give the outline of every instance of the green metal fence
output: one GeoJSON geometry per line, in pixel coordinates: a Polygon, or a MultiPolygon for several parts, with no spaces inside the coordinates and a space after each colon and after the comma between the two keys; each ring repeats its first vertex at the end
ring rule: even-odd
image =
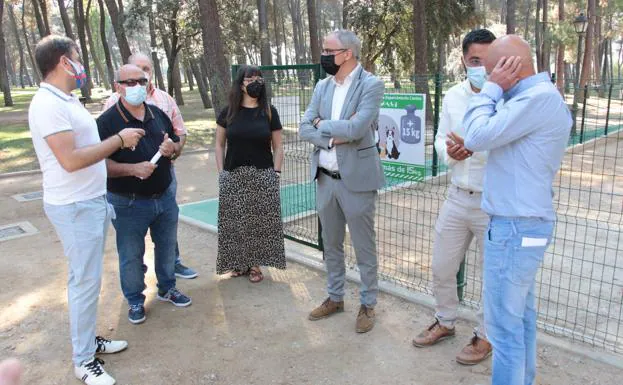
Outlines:
{"type": "MultiPolygon", "coordinates": [[[[584,342],[609,351],[623,353],[623,239],[621,232],[623,221],[623,162],[619,153],[619,143],[623,143],[623,83],[613,83],[585,87],[581,92],[576,117],[576,129],[569,139],[569,147],[554,187],[558,218],[554,241],[549,249],[537,278],[537,294],[540,328],[546,332],[584,342]]],[[[379,273],[382,278],[413,290],[432,294],[432,244],[438,212],[445,199],[449,182],[447,168],[438,161],[433,146],[443,95],[456,82],[439,74],[397,81],[384,77],[387,93],[427,92],[429,98],[425,136],[426,179],[418,183],[387,179],[387,184],[378,195],[376,221],[379,273]]],[[[264,76],[271,84],[271,100],[278,110],[284,126],[285,163],[282,175],[282,197],[286,237],[317,248],[322,248],[319,225],[315,209],[315,184],[310,180],[308,159],[313,146],[300,140],[297,134],[301,116],[311,98],[315,82],[323,76],[318,65],[263,67],[264,76]]],[[[458,289],[464,304],[475,307],[480,303],[482,283],[479,255],[474,241],[467,254],[464,275],[458,274],[458,289]]],[[[347,234],[345,249],[347,266],[357,270],[355,255],[347,234]]],[[[573,105],[573,88],[569,86],[570,91],[564,95],[571,109],[573,105]]]]}

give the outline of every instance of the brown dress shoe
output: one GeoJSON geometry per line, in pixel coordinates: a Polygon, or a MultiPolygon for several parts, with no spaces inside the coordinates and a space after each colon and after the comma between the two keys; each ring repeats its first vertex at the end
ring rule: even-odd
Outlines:
{"type": "Polygon", "coordinates": [[[344,301],[336,302],[332,301],[328,297],[323,303],[312,311],[309,315],[308,319],[312,321],[316,321],[330,316],[336,313],[344,311],[344,301]]]}
{"type": "Polygon", "coordinates": [[[374,327],[375,321],[375,313],[374,308],[365,306],[366,305],[361,305],[356,321],[356,333],[365,333],[369,331],[374,327]]]}
{"type": "Polygon", "coordinates": [[[492,353],[492,346],[487,340],[480,338],[476,335],[474,335],[469,344],[463,348],[461,352],[456,356],[456,361],[461,364],[466,365],[475,365],[483,361],[489,357],[492,353]]]}
{"type": "Polygon", "coordinates": [[[450,329],[442,326],[437,319],[433,324],[424,331],[417,336],[413,341],[413,345],[417,347],[426,347],[431,346],[443,340],[455,336],[455,328],[450,329]]]}

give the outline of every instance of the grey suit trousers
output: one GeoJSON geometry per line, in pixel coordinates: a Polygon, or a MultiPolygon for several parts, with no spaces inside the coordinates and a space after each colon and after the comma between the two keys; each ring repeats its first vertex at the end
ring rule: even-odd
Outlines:
{"type": "Polygon", "coordinates": [[[355,252],[361,278],[360,297],[361,304],[371,307],[375,306],[378,290],[378,280],[377,276],[378,264],[376,249],[376,238],[374,226],[375,208],[377,195],[377,191],[354,192],[347,189],[342,180],[335,179],[319,172],[317,182],[317,207],[321,223],[324,248],[324,256],[328,274],[328,293],[331,300],[338,302],[343,300],[344,295],[345,273],[344,245],[346,225],[348,225],[351,239],[355,252]]]}

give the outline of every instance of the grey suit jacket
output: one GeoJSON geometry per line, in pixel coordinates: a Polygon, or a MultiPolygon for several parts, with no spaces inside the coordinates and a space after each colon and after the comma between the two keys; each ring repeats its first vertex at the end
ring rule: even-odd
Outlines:
{"type": "Polygon", "coordinates": [[[376,77],[360,67],[354,75],[353,81],[347,94],[341,113],[340,120],[331,120],[333,95],[335,90],[335,84],[332,76],[322,80],[316,85],[312,99],[301,121],[299,132],[300,138],[315,145],[314,151],[311,155],[311,179],[317,178],[319,155],[321,149],[328,150],[329,142],[332,137],[338,139],[347,141],[347,143],[335,146],[339,170],[345,187],[351,191],[358,192],[371,191],[380,189],[384,183],[384,176],[374,137],[374,130],[378,122],[380,107],[384,91],[384,83],[376,77]],[[316,129],[311,122],[318,117],[322,120],[316,129]]]}

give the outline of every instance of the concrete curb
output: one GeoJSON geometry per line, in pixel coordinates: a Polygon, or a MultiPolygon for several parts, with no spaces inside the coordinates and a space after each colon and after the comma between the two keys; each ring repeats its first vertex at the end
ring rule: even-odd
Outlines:
{"type": "MultiPolygon", "coordinates": [[[[594,360],[598,362],[607,364],[623,370],[623,359],[618,354],[599,351],[587,345],[576,342],[572,342],[563,338],[547,334],[539,330],[537,336],[537,340],[540,344],[553,347],[594,360]]],[[[294,262],[318,271],[327,272],[322,259],[322,252],[296,243],[292,241],[286,241],[286,257],[288,261],[294,262]]],[[[434,298],[430,295],[405,288],[389,281],[379,280],[379,290],[385,293],[434,310],[435,305],[434,298]]],[[[181,221],[206,230],[214,234],[218,234],[218,229],[187,217],[180,216],[181,221]]],[[[471,309],[461,305],[458,312],[459,318],[471,322],[477,322],[476,313],[471,309]]],[[[346,279],[355,283],[360,283],[359,273],[351,269],[346,270],[346,279]]]]}

